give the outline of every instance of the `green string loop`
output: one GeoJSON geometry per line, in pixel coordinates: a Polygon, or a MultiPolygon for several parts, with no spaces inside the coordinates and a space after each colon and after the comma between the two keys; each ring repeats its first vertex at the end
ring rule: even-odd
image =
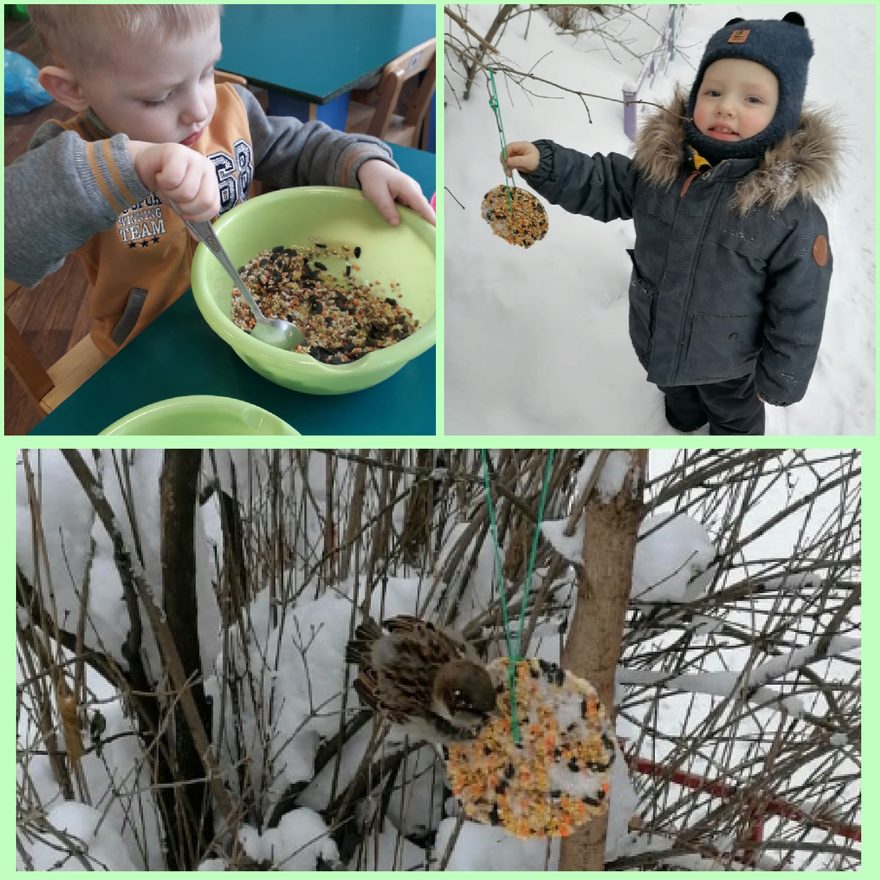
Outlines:
{"type": "Polygon", "coordinates": [[[535,528],[532,539],[527,570],[526,583],[521,611],[519,631],[516,644],[517,655],[522,645],[525,618],[525,612],[530,594],[535,563],[540,534],[540,527],[543,520],[544,510],[549,487],[549,478],[555,451],[551,449],[548,453],[543,476],[542,488],[539,503],[535,528]]]}
{"type": "Polygon", "coordinates": [[[499,134],[502,150],[502,158],[508,202],[509,212],[512,213],[512,199],[511,190],[515,185],[512,175],[508,173],[506,161],[507,159],[507,146],[500,109],[497,95],[497,91],[492,68],[488,68],[491,91],[489,99],[489,105],[494,113],[499,134]]]}
{"type": "Polygon", "coordinates": [[[549,479],[555,450],[549,450],[545,466],[535,528],[533,535],[528,564],[525,587],[521,607],[518,633],[514,642],[511,632],[508,609],[502,573],[502,564],[497,529],[497,520],[491,494],[487,450],[481,450],[483,475],[491,533],[493,541],[496,579],[501,603],[503,628],[509,661],[508,666],[508,684],[511,700],[511,730],[515,744],[521,742],[515,691],[516,677],[516,668],[523,639],[526,610],[530,594],[540,532],[549,485],[549,479]]]}

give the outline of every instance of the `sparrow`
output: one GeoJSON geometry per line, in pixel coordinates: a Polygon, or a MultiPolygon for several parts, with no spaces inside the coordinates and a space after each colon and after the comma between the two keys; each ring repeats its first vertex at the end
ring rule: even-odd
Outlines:
{"type": "Polygon", "coordinates": [[[358,665],[359,673],[354,686],[363,703],[403,727],[411,737],[441,744],[447,741],[472,738],[496,706],[496,690],[493,681],[471,645],[458,633],[412,616],[401,615],[382,621],[387,633],[371,618],[360,624],[346,647],[346,662],[358,665]]]}

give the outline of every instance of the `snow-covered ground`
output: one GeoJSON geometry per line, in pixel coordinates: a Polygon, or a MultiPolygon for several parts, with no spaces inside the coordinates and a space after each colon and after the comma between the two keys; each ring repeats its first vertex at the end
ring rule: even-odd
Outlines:
{"type": "MultiPolygon", "coordinates": [[[[445,432],[471,435],[674,434],[664,420],[661,393],[646,381],[627,334],[627,294],[631,264],[624,250],[634,242],[633,223],[621,220],[603,224],[548,205],[549,233],[527,251],[495,237],[480,216],[480,202],[485,192],[504,182],[497,129],[481,74],[467,103],[461,100],[463,80],[447,64],[445,113],[445,315],[445,432]]],[[[808,6],[801,10],[816,46],[807,84],[807,102],[833,109],[845,148],[837,194],[820,204],[827,217],[835,263],[822,346],[808,393],[802,402],[789,408],[768,408],[767,434],[810,435],[874,434],[875,428],[875,10],[873,5],[808,6]]],[[[495,41],[505,63],[566,86],[619,99],[624,82],[638,80],[641,62],[617,46],[613,59],[596,38],[561,36],[544,15],[535,12],[514,18],[495,41]]],[[[507,141],[548,138],[583,151],[629,153],[631,144],[623,129],[623,106],[609,101],[589,100],[592,125],[579,99],[539,83],[529,87],[539,98],[499,78],[499,100],[507,141]]],[[[687,6],[678,43],[684,51],[638,97],[665,104],[678,83],[689,88],[707,38],[732,17],[781,19],[791,6],[740,5],[736,6],[687,6]]],[[[651,49],[658,37],[649,27],[634,21],[624,35],[636,53],[651,49]]],[[[477,31],[484,34],[496,11],[495,6],[470,6],[466,15],[477,31]]],[[[642,6],[637,11],[656,28],[663,22],[667,6],[642,6]]],[[[462,31],[447,18],[446,31],[456,36],[462,31]]]]}

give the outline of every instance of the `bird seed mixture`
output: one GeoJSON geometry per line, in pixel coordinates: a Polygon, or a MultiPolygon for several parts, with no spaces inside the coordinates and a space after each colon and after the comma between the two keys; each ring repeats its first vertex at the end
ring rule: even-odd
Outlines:
{"type": "Polygon", "coordinates": [[[548,218],[545,208],[535,196],[518,187],[500,185],[489,191],[484,197],[481,206],[481,217],[488,222],[494,233],[509,243],[527,248],[545,236],[548,230],[548,218]],[[510,192],[512,204],[508,201],[508,188],[510,192]]]}
{"type": "Polygon", "coordinates": [[[519,837],[565,837],[587,821],[608,810],[609,773],[614,757],[613,733],[593,686],[554,664],[533,658],[517,661],[516,700],[521,743],[515,744],[511,727],[508,658],[498,658],[487,667],[496,684],[497,710],[474,739],[450,743],[444,752],[451,789],[462,804],[466,818],[498,826],[519,837]]]}
{"type": "MultiPolygon", "coordinates": [[[[349,364],[370,352],[387,347],[411,335],[420,326],[411,311],[398,302],[403,296],[397,283],[365,282],[359,280],[361,247],[316,242],[310,245],[289,247],[278,246],[258,254],[239,270],[262,312],[268,318],[280,318],[294,323],[305,336],[307,344],[298,346],[295,351],[308,354],[327,364],[349,364]]],[[[232,302],[232,319],[235,324],[249,333],[256,321],[235,287],[232,302]]]]}

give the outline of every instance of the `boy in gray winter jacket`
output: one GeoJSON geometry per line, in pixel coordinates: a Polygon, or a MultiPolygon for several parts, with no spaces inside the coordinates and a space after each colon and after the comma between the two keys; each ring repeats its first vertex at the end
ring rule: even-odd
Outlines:
{"type": "Polygon", "coordinates": [[[251,93],[240,85],[214,85],[214,65],[220,56],[220,15],[218,6],[181,5],[147,6],[107,5],[99,6],[30,6],[32,19],[53,63],[40,71],[40,82],[57,101],[79,114],[63,123],[49,122],[40,128],[26,153],[5,170],[5,275],[29,287],[60,266],[69,253],[77,251],[91,283],[92,338],[103,353],[110,356],[188,288],[194,242],[180,219],[207,220],[245,200],[254,177],[281,187],[322,184],[359,188],[392,225],[400,222],[394,200],[407,204],[431,222],[435,218],[417,183],[398,169],[387,146],[373,137],[335,132],[322,123],[266,116],[251,93]]]}
{"type": "Polygon", "coordinates": [[[678,431],[693,431],[708,423],[712,434],[764,434],[764,402],[783,407],[803,399],[820,344],[832,264],[826,220],[813,199],[834,181],[835,153],[833,131],[821,114],[801,111],[812,44],[801,15],[791,12],[780,21],[734,19],[710,38],[688,100],[680,93],[672,106],[649,121],[639,133],[633,160],[618,154],[588,156],[546,140],[509,144],[506,167],[518,170],[537,192],[567,210],[601,220],[634,219],[636,236],[629,296],[629,330],[632,343],[649,379],[664,392],[667,421],[678,431]]]}

